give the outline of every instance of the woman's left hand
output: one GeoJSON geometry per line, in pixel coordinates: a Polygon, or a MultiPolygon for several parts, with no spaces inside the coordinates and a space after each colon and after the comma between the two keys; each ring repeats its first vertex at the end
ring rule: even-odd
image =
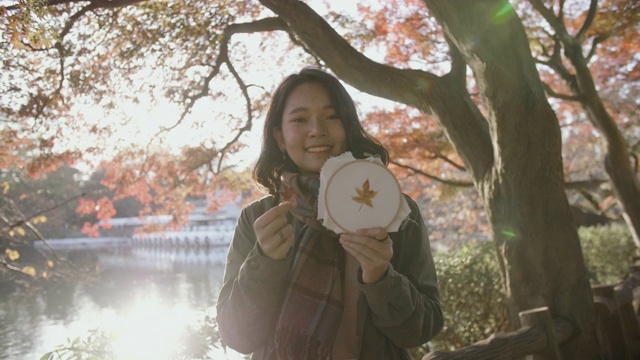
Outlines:
{"type": "Polygon", "coordinates": [[[375,283],[383,277],[387,271],[393,252],[392,242],[384,228],[373,228],[369,229],[358,230],[355,234],[340,234],[340,242],[345,250],[355,258],[359,263],[362,270],[362,279],[365,284],[375,283]]]}

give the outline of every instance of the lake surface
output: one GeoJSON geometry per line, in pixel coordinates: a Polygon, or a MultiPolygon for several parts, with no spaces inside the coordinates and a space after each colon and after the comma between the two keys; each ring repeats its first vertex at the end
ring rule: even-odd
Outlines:
{"type": "MultiPolygon", "coordinates": [[[[87,338],[95,328],[109,332],[111,336],[111,349],[118,359],[171,359],[180,337],[184,335],[186,327],[195,326],[207,314],[215,316],[216,299],[222,283],[223,269],[226,247],[205,250],[133,248],[115,251],[91,252],[101,270],[96,281],[87,283],[57,283],[49,285],[35,293],[22,296],[9,296],[5,294],[0,298],[0,359],[39,359],[43,354],[53,350],[59,345],[68,345],[68,339],[87,338]]],[[[210,359],[243,359],[244,357],[230,350],[217,349],[208,353],[210,359]]]]}

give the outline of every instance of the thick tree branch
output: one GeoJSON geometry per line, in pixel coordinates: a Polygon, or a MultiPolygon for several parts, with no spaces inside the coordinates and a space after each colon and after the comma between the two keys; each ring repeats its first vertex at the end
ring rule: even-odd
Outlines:
{"type": "MultiPolygon", "coordinates": [[[[425,112],[435,114],[445,130],[449,138],[475,178],[480,178],[489,170],[493,161],[493,156],[487,125],[479,111],[458,79],[447,77],[442,78],[428,72],[411,69],[400,69],[376,62],[368,58],[354,48],[311,8],[302,1],[286,0],[261,0],[261,3],[277,14],[312,52],[319,55],[326,64],[339,78],[356,88],[367,93],[412,106],[425,112]]],[[[455,71],[460,68],[460,62],[456,60],[455,71]]],[[[451,54],[455,58],[455,48],[451,54]]]]}
{"type": "Polygon", "coordinates": [[[457,87],[463,88],[466,87],[466,63],[462,54],[455,44],[449,36],[445,35],[445,38],[449,46],[449,51],[451,58],[451,70],[446,76],[452,78],[457,87]]]}
{"type": "Polygon", "coordinates": [[[318,54],[327,65],[340,78],[351,85],[370,94],[417,107],[424,106],[424,96],[428,96],[431,83],[437,80],[437,76],[426,72],[408,69],[399,69],[373,61],[365,56],[354,48],[341,36],[329,24],[304,2],[292,0],[264,0],[260,2],[270,9],[286,22],[289,27],[297,36],[314,54],[318,54]],[[381,77],[385,79],[385,86],[380,86],[381,77]]]}

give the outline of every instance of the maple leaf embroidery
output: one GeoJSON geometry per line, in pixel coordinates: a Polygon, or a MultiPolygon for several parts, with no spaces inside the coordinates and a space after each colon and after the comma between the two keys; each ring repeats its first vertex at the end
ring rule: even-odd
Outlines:
{"type": "Polygon", "coordinates": [[[353,196],[352,199],[356,202],[361,204],[373,208],[372,199],[376,196],[377,192],[370,189],[370,184],[368,178],[363,184],[362,188],[356,188],[356,193],[357,191],[358,196],[353,196]]]}

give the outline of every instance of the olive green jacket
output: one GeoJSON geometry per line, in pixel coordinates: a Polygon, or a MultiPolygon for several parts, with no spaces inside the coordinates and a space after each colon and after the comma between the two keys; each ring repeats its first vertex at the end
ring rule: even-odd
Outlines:
{"type": "MultiPolygon", "coordinates": [[[[420,346],[438,334],[443,325],[443,318],[436,274],[426,229],[417,204],[405,195],[412,211],[398,232],[390,233],[393,244],[393,257],[386,276],[374,284],[362,284],[361,272],[358,276],[361,293],[358,303],[358,337],[360,341],[360,359],[410,359],[406,348],[420,346]]],[[[265,360],[274,343],[273,337],[287,285],[292,257],[279,261],[273,260],[263,254],[259,248],[253,228],[253,221],[280,202],[276,196],[267,196],[242,209],[228,253],[223,284],[217,302],[217,321],[224,344],[241,353],[248,354],[253,353],[252,359],[265,360]]],[[[291,215],[288,222],[293,225],[295,234],[304,225],[291,215]]]]}

